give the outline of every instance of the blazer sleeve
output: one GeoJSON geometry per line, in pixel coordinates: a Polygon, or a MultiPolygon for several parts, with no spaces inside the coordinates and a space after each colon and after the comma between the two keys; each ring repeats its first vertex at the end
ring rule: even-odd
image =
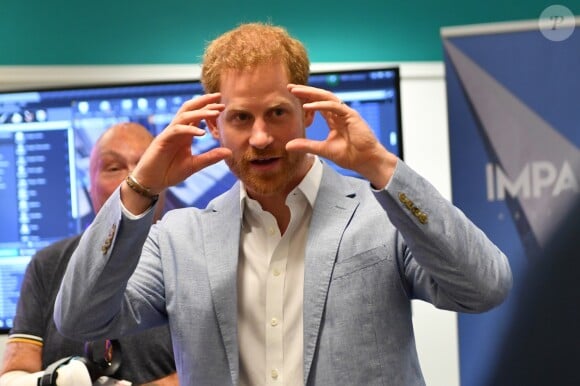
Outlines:
{"type": "Polygon", "coordinates": [[[164,305],[146,286],[157,289],[160,279],[160,267],[148,267],[146,271],[151,273],[149,277],[144,277],[140,287],[133,284],[129,288],[127,284],[136,268],[153,219],[153,209],[137,221],[123,216],[119,188],[111,196],[84,233],[68,265],[55,303],[54,318],[58,330],[67,337],[79,340],[91,340],[107,338],[113,338],[161,324],[164,317],[164,305]]]}
{"type": "Polygon", "coordinates": [[[432,185],[403,162],[399,161],[392,179],[384,190],[375,194],[400,234],[398,258],[411,297],[428,301],[438,308],[464,312],[482,312],[490,309],[503,302],[512,286],[512,274],[507,257],[461,210],[454,206],[437,191],[432,185]]]}

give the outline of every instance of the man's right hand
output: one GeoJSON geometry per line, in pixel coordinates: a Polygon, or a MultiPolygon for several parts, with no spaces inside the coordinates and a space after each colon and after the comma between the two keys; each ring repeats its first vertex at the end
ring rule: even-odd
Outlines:
{"type": "MultiPolygon", "coordinates": [[[[215,119],[224,109],[226,105],[219,103],[222,94],[214,93],[205,95],[187,101],[182,105],[171,122],[154,140],[145,152],[131,174],[140,185],[147,188],[152,195],[157,194],[169,187],[179,183],[198,171],[231,156],[231,150],[221,147],[214,148],[202,154],[194,155],[191,150],[193,137],[206,135],[206,131],[198,127],[201,121],[205,119],[215,119]]],[[[132,214],[141,214],[150,207],[151,201],[134,191],[125,183],[122,186],[121,195],[123,204],[132,214]]]]}

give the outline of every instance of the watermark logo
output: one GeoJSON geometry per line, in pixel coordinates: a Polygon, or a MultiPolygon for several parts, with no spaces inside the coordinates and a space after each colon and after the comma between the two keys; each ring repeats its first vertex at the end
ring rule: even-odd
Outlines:
{"type": "Polygon", "coordinates": [[[541,33],[548,39],[552,41],[562,41],[571,36],[574,31],[576,22],[573,13],[567,7],[560,5],[551,5],[545,9],[541,14],[538,22],[541,33]]]}

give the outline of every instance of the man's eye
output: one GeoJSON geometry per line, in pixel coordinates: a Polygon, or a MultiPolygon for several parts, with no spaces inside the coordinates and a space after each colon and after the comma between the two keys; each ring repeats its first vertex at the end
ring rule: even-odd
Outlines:
{"type": "Polygon", "coordinates": [[[273,112],[272,112],[275,117],[279,117],[284,115],[286,111],[285,110],[281,108],[276,108],[278,109],[274,109],[273,112]]]}
{"type": "Polygon", "coordinates": [[[250,119],[250,115],[246,113],[237,113],[233,118],[234,121],[244,122],[250,119]]]}
{"type": "Polygon", "coordinates": [[[115,172],[120,171],[124,169],[122,166],[118,165],[111,165],[104,168],[104,170],[108,172],[115,172]]]}
{"type": "Polygon", "coordinates": [[[284,108],[275,108],[270,111],[269,114],[270,119],[276,120],[280,120],[285,119],[288,115],[288,110],[284,108]]]}

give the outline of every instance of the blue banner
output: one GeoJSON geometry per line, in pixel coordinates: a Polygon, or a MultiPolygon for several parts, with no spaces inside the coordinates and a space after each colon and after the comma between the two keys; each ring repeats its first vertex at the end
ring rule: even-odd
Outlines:
{"type": "Polygon", "coordinates": [[[549,13],[536,22],[521,22],[442,29],[447,89],[452,189],[453,202],[469,216],[509,257],[514,277],[514,289],[504,304],[484,314],[458,316],[460,376],[462,386],[483,386],[492,367],[519,290],[519,286],[530,260],[550,238],[568,211],[580,197],[580,62],[580,19],[566,14],[560,19],[549,13]]]}

